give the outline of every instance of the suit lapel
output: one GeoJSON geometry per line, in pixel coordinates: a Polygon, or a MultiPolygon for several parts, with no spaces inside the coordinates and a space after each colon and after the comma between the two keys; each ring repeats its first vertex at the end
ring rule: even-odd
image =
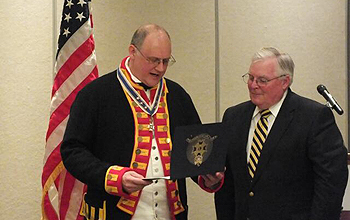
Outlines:
{"type": "Polygon", "coordinates": [[[277,149],[281,138],[285,135],[286,131],[290,124],[294,116],[294,111],[297,105],[293,98],[294,94],[290,89],[284,101],[272,127],[264,144],[263,150],[261,154],[255,175],[253,181],[253,185],[259,179],[261,175],[264,171],[271,157],[277,149]]]}
{"type": "MultiPolygon", "coordinates": [[[[223,120],[224,123],[227,123],[227,128],[229,129],[230,135],[228,138],[230,138],[232,142],[230,142],[228,150],[229,157],[227,158],[232,171],[234,171],[236,177],[237,175],[245,180],[242,181],[246,182],[250,180],[250,176],[248,179],[247,154],[246,149],[251,119],[255,106],[252,102],[248,101],[241,105],[237,107],[237,106],[230,109],[225,114],[223,120]]],[[[249,184],[243,184],[241,187],[249,189],[249,184]]]]}
{"type": "MultiPolygon", "coordinates": [[[[236,120],[239,120],[239,123],[235,123],[236,126],[241,125],[239,127],[235,127],[238,141],[239,139],[238,146],[243,146],[241,147],[235,148],[239,150],[238,154],[239,156],[235,158],[240,161],[236,164],[240,164],[240,168],[239,169],[241,172],[244,171],[243,175],[241,176],[245,178],[245,181],[250,182],[251,178],[249,174],[247,163],[247,145],[252,116],[255,109],[255,105],[253,103],[249,102],[249,103],[238,116],[236,120]]],[[[245,185],[248,187],[249,185],[250,184],[245,185]]]]}

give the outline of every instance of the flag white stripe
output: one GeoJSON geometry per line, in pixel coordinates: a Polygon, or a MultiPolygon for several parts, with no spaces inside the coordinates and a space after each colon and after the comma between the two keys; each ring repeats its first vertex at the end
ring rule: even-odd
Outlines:
{"type": "Polygon", "coordinates": [[[48,158],[56,147],[57,147],[62,140],[66,127],[67,122],[69,117],[69,114],[55,129],[48,138],[47,140],[45,153],[43,162],[44,164],[46,163],[48,158]]]}
{"type": "Polygon", "coordinates": [[[52,205],[56,212],[57,214],[59,210],[58,209],[58,192],[56,187],[55,184],[52,184],[49,189],[48,192],[48,196],[52,205]]]}
{"type": "MultiPolygon", "coordinates": [[[[59,201],[58,205],[59,203],[59,210],[61,210],[61,206],[60,208],[62,195],[63,194],[65,186],[64,183],[65,185],[65,179],[67,172],[67,170],[65,169],[63,169],[60,174],[59,177],[60,179],[58,189],[59,187],[58,193],[59,201]]],[[[58,213],[59,215],[61,214],[59,213],[58,213]]],[[[61,218],[62,217],[58,218],[61,219],[61,218]]]]}
{"type": "Polygon", "coordinates": [[[68,220],[72,219],[76,219],[76,218],[80,211],[80,205],[76,205],[79,204],[81,204],[82,200],[83,199],[81,195],[83,194],[84,186],[85,185],[81,182],[77,180],[76,180],[74,184],[74,186],[72,190],[70,199],[69,206],[65,219],[68,220]]]}

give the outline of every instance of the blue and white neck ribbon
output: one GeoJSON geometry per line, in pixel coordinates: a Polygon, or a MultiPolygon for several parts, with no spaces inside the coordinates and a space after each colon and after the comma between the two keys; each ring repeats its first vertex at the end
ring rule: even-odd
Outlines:
{"type": "Polygon", "coordinates": [[[158,84],[158,85],[155,97],[153,102],[150,106],[134,88],[130,83],[119,67],[117,71],[117,77],[123,88],[138,105],[144,112],[152,116],[157,112],[161,95],[163,88],[163,77],[158,84]]]}

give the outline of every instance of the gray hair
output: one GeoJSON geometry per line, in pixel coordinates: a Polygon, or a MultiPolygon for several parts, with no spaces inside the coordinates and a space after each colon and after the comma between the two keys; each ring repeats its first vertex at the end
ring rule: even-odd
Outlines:
{"type": "Polygon", "coordinates": [[[162,27],[156,24],[147,24],[138,28],[134,33],[131,40],[131,45],[133,45],[140,49],[142,49],[141,48],[146,37],[152,32],[158,31],[162,31],[167,34],[167,35],[170,41],[170,36],[168,32],[162,27]]]}
{"type": "Polygon", "coordinates": [[[294,66],[295,66],[293,61],[289,54],[280,52],[277,48],[271,47],[266,47],[262,48],[254,54],[252,58],[252,62],[254,62],[265,59],[270,58],[276,58],[278,63],[278,65],[277,72],[279,76],[284,75],[289,75],[290,77],[290,81],[289,85],[291,85],[293,81],[294,70],[294,66]]]}

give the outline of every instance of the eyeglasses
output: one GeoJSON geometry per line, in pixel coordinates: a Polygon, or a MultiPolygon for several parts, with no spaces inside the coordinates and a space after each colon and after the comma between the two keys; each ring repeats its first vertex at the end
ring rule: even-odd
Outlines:
{"type": "Polygon", "coordinates": [[[146,57],[139,49],[139,48],[134,45],[135,47],[139,52],[148,62],[149,63],[155,66],[157,66],[162,62],[164,66],[172,66],[176,61],[175,59],[171,54],[170,58],[160,59],[162,58],[152,57],[146,57]]]}
{"type": "Polygon", "coordinates": [[[265,86],[271,81],[279,78],[282,77],[286,76],[286,74],[281,75],[271,79],[267,79],[263,77],[256,78],[253,76],[248,72],[249,73],[247,73],[243,75],[242,76],[243,81],[248,84],[249,82],[253,82],[255,78],[256,80],[257,85],[261,87],[265,86]]]}

